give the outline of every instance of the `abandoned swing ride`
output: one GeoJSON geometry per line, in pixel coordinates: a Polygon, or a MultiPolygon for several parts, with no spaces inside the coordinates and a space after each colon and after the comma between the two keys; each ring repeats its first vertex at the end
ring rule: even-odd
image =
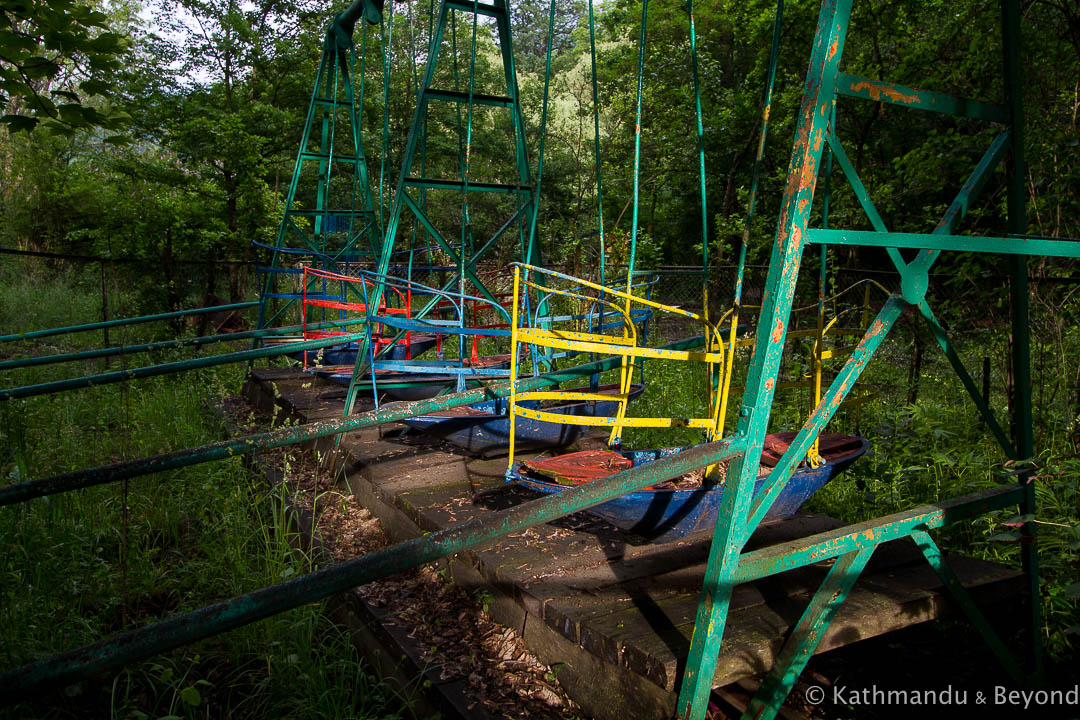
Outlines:
{"type": "MultiPolygon", "coordinates": [[[[483,512],[367,555],[0,674],[0,695],[6,702],[103,672],[441,558],[482,549],[512,534],[587,509],[642,541],[650,554],[685,543],[697,549],[689,637],[668,666],[648,666],[633,683],[654,683],[655,704],[642,703],[643,715],[704,719],[713,688],[731,678],[724,655],[740,639],[738,587],[812,567],[818,582],[796,618],[766,641],[762,682],[744,716],[774,717],[812,654],[817,652],[879,547],[907,538],[1016,682],[1037,682],[1042,671],[1037,545],[1022,545],[1031,657],[1020,660],[1011,654],[929,533],[1007,507],[1035,516],[1028,324],[1027,256],[1079,257],[1080,241],[1026,236],[1018,1],[1001,0],[1003,99],[988,104],[850,74],[840,70],[853,0],[822,0],[760,308],[743,303],[743,280],[776,72],[784,0],[779,0],[744,236],[730,306],[717,314],[707,244],[702,241],[701,307],[691,310],[653,300],[653,269],[636,267],[645,56],[650,0],[641,0],[629,248],[625,266],[610,267],[606,260],[593,5],[589,5],[599,264],[587,279],[544,265],[540,221],[555,4],[551,3],[538,147],[529,148],[515,65],[508,0],[440,0],[430,16],[430,46],[415,73],[415,106],[396,177],[389,166],[389,66],[394,2],[358,0],[329,23],[278,236],[263,246],[257,329],[230,338],[252,340],[251,350],[1,391],[1,401],[219,364],[291,355],[304,382],[323,377],[339,383],[340,416],[190,449],[0,487],[0,505],[317,439],[333,439],[339,450],[334,467],[342,471],[348,435],[398,422],[437,436],[464,453],[498,458],[498,482],[535,491],[529,501],[483,512]],[[808,497],[868,451],[864,438],[825,431],[840,408],[873,400],[856,383],[908,308],[924,319],[987,426],[1019,471],[1007,485],[850,526],[840,524],[764,546],[751,542],[756,530],[794,514],[808,497]],[[998,133],[935,228],[925,233],[889,232],[835,129],[838,96],[985,121],[998,133]],[[943,252],[995,252],[1008,256],[1012,299],[1013,438],[981,396],[927,297],[929,272],[943,252]],[[826,246],[883,247],[897,271],[897,292],[865,280],[846,290],[860,296],[861,322],[828,311],[826,246]],[[703,410],[692,417],[635,412],[635,401],[648,386],[651,363],[679,363],[703,390],[703,410]],[[998,238],[959,234],[961,223],[995,169],[1004,165],[1008,181],[1008,232],[998,238]],[[827,207],[833,165],[852,187],[873,231],[831,227],[827,207]],[[381,146],[378,172],[364,142],[365,80],[374,57],[383,69],[381,146]],[[701,442],[687,447],[623,447],[624,429],[678,427],[701,431],[701,442]],[[806,390],[811,404],[794,432],[772,428],[777,391],[806,390]],[[816,303],[801,309],[794,303],[805,249],[821,251],[816,303]],[[477,87],[478,35],[488,33],[502,65],[500,88],[477,87]],[[499,127],[504,167],[480,166],[470,154],[480,127],[499,127]],[[786,383],[780,360],[798,338],[811,341],[809,378],[786,383]],[[648,334],[665,317],[695,329],[689,337],[651,345],[648,334]],[[574,448],[596,428],[605,436],[586,449],[574,448]],[[809,329],[795,327],[799,312],[811,317],[809,329]],[[456,217],[455,227],[440,227],[434,218],[456,217]],[[495,269],[485,259],[511,259],[495,269]]],[[[709,237],[704,138],[693,1],[688,0],[687,46],[693,83],[701,236],[709,237]]]]}

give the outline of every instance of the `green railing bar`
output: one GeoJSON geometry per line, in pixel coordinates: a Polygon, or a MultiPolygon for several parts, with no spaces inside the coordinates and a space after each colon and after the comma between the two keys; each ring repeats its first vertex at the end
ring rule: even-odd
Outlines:
{"type": "Polygon", "coordinates": [[[1080,258],[1080,241],[1070,240],[1048,240],[1040,238],[1012,237],[970,236],[895,232],[881,233],[871,231],[808,229],[808,241],[815,244],[856,245],[865,246],[994,253],[1016,255],[1038,255],[1052,257],[1080,258]]]}
{"type": "Polygon", "coordinates": [[[0,674],[0,702],[10,703],[46,689],[104,673],[133,662],[219,634],[372,581],[497,539],[511,533],[553,520],[625,494],[738,455],[742,451],[741,438],[726,438],[559,493],[538,499],[386,548],[296,579],[268,587],[79,648],[0,674]]]}
{"type": "MultiPolygon", "coordinates": [[[[292,326],[188,338],[182,338],[145,344],[116,346],[78,352],[18,359],[0,362],[0,371],[19,368],[108,357],[166,349],[172,349],[230,341],[302,332],[304,325],[292,326]]],[[[368,322],[366,318],[335,322],[327,322],[307,325],[307,330],[316,330],[334,327],[344,327],[368,322]]]]}
{"type": "Polygon", "coordinates": [[[327,338],[286,344],[166,363],[32,385],[0,390],[0,401],[50,394],[63,391],[181,372],[208,367],[288,354],[299,351],[316,349],[361,339],[363,334],[350,334],[332,338],[327,338]]]}
{"type": "Polygon", "coordinates": [[[111,320],[72,326],[5,335],[0,337],[0,342],[34,339],[78,332],[123,326],[209,313],[247,308],[259,305],[258,301],[246,302],[200,308],[136,317],[111,320]]]}
{"type": "Polygon", "coordinates": [[[741,557],[731,579],[732,584],[750,582],[834,558],[856,550],[869,544],[879,544],[903,538],[918,530],[932,530],[1022,503],[1023,489],[1011,483],[996,488],[908,510],[745,553],[741,557]]]}
{"type": "Polygon", "coordinates": [[[893,83],[868,79],[841,72],[837,74],[836,89],[838,94],[946,114],[1001,123],[1009,123],[1009,110],[1002,106],[950,96],[944,93],[907,87],[893,83]]]}
{"type": "MultiPolygon", "coordinates": [[[[308,441],[491,399],[510,396],[510,382],[504,382],[431,399],[391,405],[350,418],[312,423],[226,440],[200,447],[183,449],[163,454],[50,476],[0,488],[0,506],[22,502],[35,498],[175,469],[231,457],[308,441]]],[[[621,359],[614,357],[557,371],[544,375],[522,379],[517,382],[517,392],[523,392],[541,388],[619,367],[621,359]]],[[[690,349],[704,345],[704,336],[697,336],[662,345],[662,349],[690,349]]]]}

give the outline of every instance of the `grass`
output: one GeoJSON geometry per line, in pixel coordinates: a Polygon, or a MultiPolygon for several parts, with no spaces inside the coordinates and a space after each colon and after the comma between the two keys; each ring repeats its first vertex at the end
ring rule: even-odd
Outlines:
{"type": "MultiPolygon", "coordinates": [[[[312,566],[289,545],[290,529],[269,494],[236,460],[131,481],[129,488],[105,486],[0,509],[0,662],[5,669],[301,573],[312,566]]],[[[280,716],[285,717],[394,717],[404,712],[408,701],[371,677],[344,636],[311,605],[128,668],[106,682],[81,683],[62,695],[14,708],[15,715],[142,717],[280,716]]],[[[917,404],[906,403],[911,334],[901,327],[862,378],[878,394],[874,403],[839,414],[830,429],[864,434],[874,450],[812,499],[807,508],[855,522],[1003,483],[1004,459],[936,348],[927,347],[917,404]]],[[[243,368],[226,367],[7,403],[1,410],[0,470],[11,481],[211,442],[221,435],[201,402],[206,395],[236,392],[243,368]]],[[[1036,423],[1040,478],[1036,486],[1045,638],[1050,655],[1064,667],[1075,660],[1080,572],[1080,460],[1076,445],[1078,420],[1064,376],[1080,336],[1063,325],[1036,318],[1036,423]]],[[[100,317],[100,290],[94,277],[66,285],[44,271],[18,274],[3,268],[0,325],[13,331],[93,321],[100,317]]],[[[653,362],[646,368],[647,391],[633,406],[638,415],[698,416],[704,412],[704,381],[679,363],[653,362]]],[[[937,534],[947,548],[1020,567],[1016,512],[1001,511],[937,534]]],[[[1005,344],[1000,331],[970,330],[962,336],[965,362],[972,366],[985,354],[1001,367],[1005,344]]],[[[683,445],[701,441],[697,431],[678,429],[625,431],[627,447],[683,445]]],[[[805,393],[779,393],[771,430],[797,428],[808,409],[805,393]]],[[[104,369],[95,363],[76,368],[60,365],[16,371],[1,380],[7,385],[26,384],[104,369]]],[[[99,345],[98,333],[48,339],[49,352],[99,345]]],[[[112,342],[146,341],[166,332],[159,326],[138,326],[116,332],[112,342]]],[[[1008,417],[1005,396],[998,382],[991,400],[998,417],[1008,417]]],[[[134,309],[136,295],[113,294],[116,305],[134,309]]],[[[799,375],[803,368],[789,356],[788,375],[799,375]]],[[[140,356],[113,363],[149,364],[140,356]]],[[[176,353],[154,356],[153,361],[182,356],[176,353]]],[[[738,403],[729,408],[729,430],[738,403]]]]}
{"type": "MultiPolygon", "coordinates": [[[[870,439],[871,452],[809,500],[805,508],[854,523],[1010,483],[1012,468],[991,434],[980,422],[976,409],[938,347],[926,343],[917,403],[908,404],[912,327],[903,322],[865,371],[861,382],[875,394],[872,402],[838,413],[828,430],[862,435],[870,439]]],[[[1068,359],[1080,353],[1080,335],[1036,304],[1033,309],[1033,389],[1037,458],[1036,494],[1045,645],[1050,657],[1064,667],[1076,660],[1080,615],[1080,461],[1074,393],[1067,393],[1068,359]]],[[[646,372],[647,389],[631,408],[635,416],[704,417],[708,397],[703,368],[675,362],[649,362],[646,372]]],[[[945,548],[1016,567],[1021,567],[1019,524],[1023,520],[1014,508],[985,515],[975,521],[946,528],[937,534],[945,548]]],[[[991,358],[991,368],[1005,368],[1007,348],[1005,331],[991,327],[960,332],[956,337],[966,366],[978,369],[984,356],[991,358]]],[[[807,390],[778,390],[769,425],[772,432],[798,429],[806,419],[810,403],[807,390]]],[[[682,428],[658,429],[626,429],[622,435],[625,448],[669,447],[702,442],[701,432],[682,428]]],[[[805,378],[808,348],[786,352],[782,381],[805,378]]],[[[992,378],[991,405],[1008,432],[1009,407],[999,376],[992,378]]],[[[750,354],[743,350],[737,360],[732,384],[743,381],[750,354]]],[[[726,428],[730,434],[735,425],[739,393],[733,389],[726,428]]]]}
{"type": "MultiPolygon", "coordinates": [[[[311,570],[312,562],[292,550],[290,526],[268,488],[235,459],[58,495],[0,509],[0,666],[9,669],[311,570]]],[[[8,710],[13,717],[115,717],[119,718],[214,717],[378,718],[402,716],[410,702],[373,677],[345,635],[324,617],[321,604],[313,604],[129,667],[110,677],[88,681],[8,710]]],[[[205,406],[205,398],[238,392],[244,367],[222,367],[5,403],[0,434],[0,470],[10,482],[216,441],[225,430],[205,406]]],[[[100,295],[92,284],[65,284],[43,269],[16,274],[5,268],[0,274],[5,290],[0,302],[0,326],[15,331],[93,321],[100,316],[100,295]]],[[[79,366],[57,365],[15,371],[2,380],[11,386],[104,370],[99,362],[79,366]]],[[[49,338],[50,352],[98,345],[102,338],[96,333],[49,338]]],[[[159,324],[114,330],[113,343],[143,341],[163,331],[159,324]]],[[[112,367],[141,365],[182,356],[176,353],[114,360],[112,367]]],[[[30,349],[22,343],[0,348],[5,353],[30,349]]]]}

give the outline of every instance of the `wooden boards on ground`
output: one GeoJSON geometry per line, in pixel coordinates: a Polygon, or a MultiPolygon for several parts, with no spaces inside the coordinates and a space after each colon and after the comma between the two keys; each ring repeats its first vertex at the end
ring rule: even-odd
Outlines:
{"type": "MultiPolygon", "coordinates": [[[[498,540],[486,548],[458,555],[449,563],[455,581],[490,594],[489,611],[496,620],[521,632],[532,650],[546,662],[559,667],[559,680],[585,711],[596,717],[671,718],[683,663],[687,656],[710,540],[705,534],[662,545],[648,545],[586,514],[580,513],[498,540]]],[[[534,493],[504,484],[505,459],[476,459],[392,425],[350,433],[341,441],[343,478],[362,503],[378,516],[391,539],[398,542],[534,498],[534,493]]],[[[821,642],[820,652],[941,617],[950,609],[939,580],[909,539],[880,547],[821,642]]],[[[737,587],[713,684],[722,686],[769,670],[786,636],[829,569],[819,564],[737,587]]],[[[248,398],[267,411],[276,403],[283,414],[304,422],[341,416],[342,388],[292,370],[257,371],[247,389],[248,398]]],[[[951,556],[952,567],[980,604],[1002,600],[1016,593],[1021,575],[1010,568],[961,556],[951,556]]],[[[750,550],[838,528],[842,522],[825,516],[802,514],[763,525],[748,543],[750,550]]]]}

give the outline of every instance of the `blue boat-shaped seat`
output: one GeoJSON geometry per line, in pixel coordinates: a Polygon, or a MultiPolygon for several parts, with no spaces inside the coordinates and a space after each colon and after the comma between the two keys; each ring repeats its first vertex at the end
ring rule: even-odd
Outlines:
{"type": "MultiPolygon", "coordinates": [[[[608,501],[587,510],[616,526],[656,543],[670,542],[696,532],[712,528],[716,522],[725,482],[704,481],[696,487],[679,488],[680,482],[667,482],[608,501]]],[[[599,450],[574,453],[553,458],[514,463],[506,479],[539,492],[550,494],[682,451],[689,448],[666,448],[657,450],[623,451],[599,450]]],[[[819,452],[826,462],[818,467],[802,466],[795,472],[767,514],[765,519],[774,519],[793,515],[807,499],[866,452],[869,443],[861,437],[835,434],[822,434],[819,452]]],[[[755,491],[759,492],[767,480],[769,471],[794,437],[794,432],[768,435],[755,491]]]]}

